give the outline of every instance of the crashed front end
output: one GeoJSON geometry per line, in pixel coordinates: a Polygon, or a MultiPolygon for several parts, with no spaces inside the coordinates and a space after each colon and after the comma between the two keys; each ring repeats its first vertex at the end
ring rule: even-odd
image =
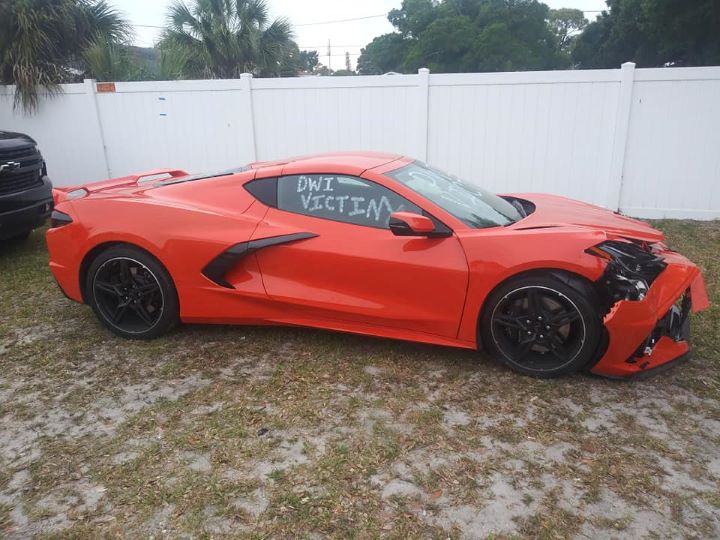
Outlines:
{"type": "Polygon", "coordinates": [[[697,266],[682,255],[670,250],[663,244],[618,239],[604,242],[587,250],[591,254],[605,259],[607,264],[603,275],[596,284],[601,297],[606,300],[604,322],[607,333],[607,347],[590,369],[592,373],[609,377],[624,378],[649,374],[688,358],[690,353],[689,332],[689,314],[710,307],[702,275],[697,266]]]}

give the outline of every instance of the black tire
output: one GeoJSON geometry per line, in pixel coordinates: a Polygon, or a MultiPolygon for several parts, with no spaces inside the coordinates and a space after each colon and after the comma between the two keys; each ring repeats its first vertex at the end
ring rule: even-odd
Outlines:
{"type": "Polygon", "coordinates": [[[544,272],[530,274],[509,280],[499,286],[489,295],[482,312],[479,329],[484,348],[512,369],[520,373],[540,378],[558,377],[578,371],[594,359],[603,336],[602,318],[597,308],[599,303],[591,286],[581,279],[569,275],[544,272]]]}
{"type": "Polygon", "coordinates": [[[86,298],[99,320],[110,330],[121,337],[133,339],[152,339],[166,333],[179,323],[179,303],[176,290],[171,277],[162,264],[153,256],[141,249],[127,245],[116,245],[102,251],[91,263],[88,269],[85,281],[86,298]]]}

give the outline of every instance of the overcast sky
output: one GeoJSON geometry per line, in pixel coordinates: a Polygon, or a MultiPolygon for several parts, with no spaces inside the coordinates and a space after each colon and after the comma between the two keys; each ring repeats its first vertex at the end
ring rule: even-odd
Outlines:
{"type": "MultiPolygon", "coordinates": [[[[301,49],[319,50],[322,64],[328,65],[327,42],[331,43],[331,68],[337,69],[343,68],[345,52],[349,52],[354,66],[360,50],[376,36],[393,31],[393,27],[387,20],[386,14],[392,9],[400,7],[401,0],[364,0],[360,2],[340,2],[336,0],[267,0],[273,17],[284,16],[290,19],[294,27],[295,38],[301,49]],[[372,16],[380,16],[353,21],[324,24],[312,24],[321,22],[372,16]]],[[[152,46],[158,37],[161,29],[141,27],[137,25],[163,26],[169,0],[114,0],[114,5],[124,13],[135,27],[135,44],[142,46],[152,46]]],[[[544,0],[552,8],[570,7],[584,10],[601,10],[606,7],[604,0],[544,0]]],[[[596,13],[586,13],[586,17],[591,20],[595,19],[596,13]]]]}

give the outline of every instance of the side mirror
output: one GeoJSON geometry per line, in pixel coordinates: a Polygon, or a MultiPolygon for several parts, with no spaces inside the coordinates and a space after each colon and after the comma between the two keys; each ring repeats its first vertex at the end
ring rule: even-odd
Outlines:
{"type": "Polygon", "coordinates": [[[425,216],[419,214],[408,212],[395,212],[390,215],[389,223],[389,227],[395,236],[428,236],[435,231],[435,226],[431,219],[425,216]]]}

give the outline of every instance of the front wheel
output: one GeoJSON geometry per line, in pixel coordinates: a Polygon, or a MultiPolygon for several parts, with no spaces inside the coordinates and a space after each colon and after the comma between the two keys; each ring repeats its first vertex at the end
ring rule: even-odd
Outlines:
{"type": "Polygon", "coordinates": [[[480,330],[483,344],[488,351],[514,370],[524,374],[542,378],[562,376],[576,371],[587,365],[594,357],[602,338],[602,319],[593,304],[597,305],[592,288],[580,279],[547,273],[526,276],[510,280],[493,291],[489,296],[481,318],[480,330]]]}
{"type": "Polygon", "coordinates": [[[91,263],[87,273],[85,286],[86,298],[97,316],[104,325],[117,335],[127,338],[138,339],[152,339],[170,330],[179,323],[179,304],[176,290],[170,275],[160,262],[148,253],[132,246],[113,246],[99,254],[91,263]]]}

